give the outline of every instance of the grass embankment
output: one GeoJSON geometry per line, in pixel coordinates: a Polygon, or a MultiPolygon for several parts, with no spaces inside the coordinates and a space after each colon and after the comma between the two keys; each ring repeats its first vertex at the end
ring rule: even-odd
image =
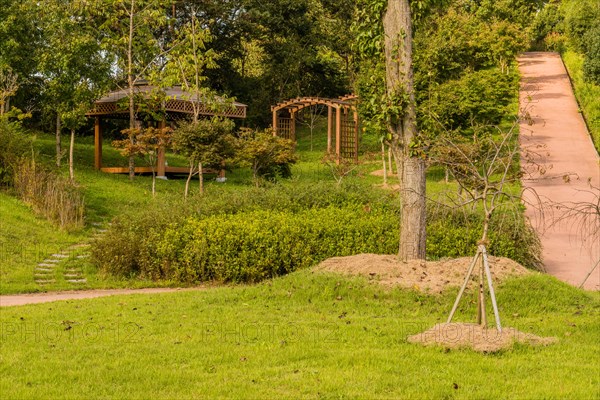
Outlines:
{"type": "MultiPolygon", "coordinates": [[[[61,253],[74,244],[89,243],[100,228],[105,228],[114,217],[142,212],[159,203],[166,213],[175,211],[182,204],[185,176],[172,177],[167,181],[157,180],[157,197],[151,198],[151,178],[147,176],[138,176],[131,182],[126,175],[107,174],[94,170],[93,136],[77,137],[74,153],[76,181],[85,195],[86,227],[79,231],[66,232],[59,229],[46,220],[35,215],[33,211],[22,202],[4,193],[0,193],[0,253],[2,263],[0,269],[0,294],[4,294],[73,289],[127,287],[170,286],[169,282],[155,282],[144,280],[122,280],[98,275],[96,268],[89,262],[89,258],[71,258],[59,264],[56,274],[56,282],[40,285],[34,281],[34,268],[53,254],[61,253]],[[75,284],[67,282],[62,275],[67,267],[80,269],[87,282],[75,284]]],[[[333,182],[332,170],[320,162],[327,141],[320,134],[316,135],[314,150],[310,151],[302,141],[299,145],[300,160],[293,170],[294,180],[282,184],[333,182]]],[[[253,187],[250,170],[237,169],[227,174],[228,180],[224,185],[207,179],[207,192],[218,190],[221,198],[227,198],[227,194],[253,187]]],[[[34,136],[33,144],[38,153],[36,160],[50,165],[54,163],[54,135],[39,133],[34,136]]],[[[108,166],[124,166],[127,162],[111,145],[108,138],[103,145],[103,163],[108,166]]],[[[347,178],[359,180],[367,186],[379,180],[367,173],[377,166],[368,164],[362,166],[356,176],[347,178]]],[[[168,158],[169,165],[185,165],[185,159],[169,153],[168,158]]],[[[78,250],[77,255],[86,255],[87,250],[78,250]]],[[[63,164],[62,172],[67,175],[67,166],[63,164]]],[[[192,185],[192,190],[196,191],[197,179],[192,185]]],[[[203,201],[199,197],[190,202],[203,201]]]]}
{"type": "Polygon", "coordinates": [[[0,294],[10,293],[15,291],[24,292],[34,292],[41,289],[34,281],[34,268],[36,264],[52,254],[57,253],[69,246],[83,240],[85,236],[84,232],[76,233],[69,233],[58,229],[45,219],[34,215],[31,209],[15,198],[0,192],[0,294]]]}
{"type": "Polygon", "coordinates": [[[571,77],[577,99],[588,125],[596,149],[600,154],[600,86],[585,81],[583,74],[583,56],[570,50],[563,53],[562,57],[571,77]]]}
{"type": "MultiPolygon", "coordinates": [[[[164,220],[160,215],[184,215],[179,210],[184,207],[190,210],[212,208],[210,215],[227,212],[247,211],[248,201],[240,201],[245,196],[256,196],[250,173],[247,169],[236,169],[228,173],[228,180],[224,185],[207,180],[207,195],[194,197],[185,204],[183,200],[184,176],[171,178],[167,181],[157,180],[157,196],[153,199],[150,191],[151,185],[149,176],[138,176],[132,183],[126,175],[116,175],[97,172],[93,167],[93,137],[77,137],[75,151],[76,180],[85,196],[86,214],[86,228],[78,232],[62,232],[36,217],[29,209],[14,199],[6,203],[1,213],[5,228],[0,231],[2,243],[14,243],[20,242],[50,250],[36,253],[34,257],[18,260],[14,253],[22,251],[17,246],[7,245],[11,256],[5,257],[0,294],[73,289],[155,286],[171,286],[177,283],[167,281],[155,282],[144,278],[128,279],[118,279],[100,275],[88,258],[70,258],[68,262],[59,264],[55,278],[57,282],[41,285],[34,283],[34,268],[50,254],[58,253],[74,243],[89,243],[99,228],[107,228],[110,221],[117,217],[153,211],[159,220],[164,220]],[[67,282],[63,275],[67,268],[80,270],[82,275],[87,281],[74,284],[67,282]],[[15,216],[20,213],[36,223],[14,221],[15,216]],[[15,242],[14,235],[20,238],[15,242]]],[[[277,202],[285,201],[311,208],[311,200],[306,197],[323,195],[316,189],[336,186],[331,168],[321,162],[326,146],[325,124],[321,121],[315,133],[311,152],[309,133],[306,128],[299,129],[298,153],[301,160],[293,167],[294,178],[283,181],[274,186],[256,190],[267,193],[264,199],[273,199],[266,209],[288,210],[286,205],[277,207],[277,202]],[[277,195],[283,192],[291,193],[290,198],[277,195]]],[[[373,198],[395,203],[397,198],[386,195],[372,186],[381,184],[383,178],[370,175],[373,170],[382,168],[376,140],[365,136],[362,144],[364,155],[361,159],[361,163],[344,181],[361,188],[353,197],[368,193],[373,198]]],[[[54,160],[54,136],[49,134],[38,134],[33,144],[40,153],[37,157],[40,162],[52,164],[54,160]]],[[[428,174],[428,194],[433,195],[446,190],[455,191],[455,185],[444,183],[443,172],[434,168],[428,174]]],[[[125,165],[126,161],[110,144],[110,140],[106,140],[103,146],[104,154],[104,165],[113,166],[125,165]]],[[[171,153],[168,157],[170,165],[185,165],[185,160],[171,153]]],[[[370,199],[359,199],[357,204],[368,204],[370,199]]],[[[90,250],[80,250],[77,255],[86,255],[90,250]]],[[[447,237],[438,240],[454,240],[452,234],[447,237]]],[[[196,192],[196,180],[191,187],[196,192]]],[[[391,177],[390,184],[397,178],[391,177]]],[[[63,173],[68,173],[63,165],[63,173]]],[[[258,209],[266,208],[259,204],[258,209]]]]}
{"type": "MultiPolygon", "coordinates": [[[[457,291],[447,291],[442,295],[432,296],[408,290],[385,290],[363,280],[316,274],[306,270],[249,287],[222,287],[205,291],[136,296],[124,296],[7,308],[0,313],[2,340],[0,388],[3,398],[400,398],[501,398],[592,399],[600,396],[600,350],[597,342],[600,331],[600,300],[597,293],[585,293],[542,274],[506,281],[497,290],[503,324],[533,334],[558,337],[559,343],[541,349],[517,344],[512,350],[486,355],[467,350],[447,352],[439,348],[425,348],[405,342],[407,336],[422,331],[445,319],[457,291]]],[[[475,315],[475,292],[470,292],[463,302],[455,321],[472,321],[475,315]]]]}

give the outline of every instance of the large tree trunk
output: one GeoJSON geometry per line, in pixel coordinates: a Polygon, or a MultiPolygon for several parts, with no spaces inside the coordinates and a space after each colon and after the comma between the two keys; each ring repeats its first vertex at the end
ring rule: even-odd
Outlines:
{"type": "Polygon", "coordinates": [[[56,134],[55,132],[56,140],[56,166],[59,167],[61,166],[62,151],[61,138],[61,132],[62,128],[61,119],[60,115],[57,112],[56,123],[56,134]]]}
{"type": "Polygon", "coordinates": [[[403,93],[408,96],[409,103],[404,112],[403,116],[396,121],[391,121],[389,128],[392,135],[391,148],[399,170],[398,175],[400,179],[401,223],[399,258],[404,261],[415,259],[425,259],[426,225],[425,180],[425,161],[418,157],[412,157],[409,145],[417,135],[412,62],[412,24],[409,0],[388,0],[387,9],[383,19],[385,38],[386,78],[387,91],[390,96],[403,93]]]}

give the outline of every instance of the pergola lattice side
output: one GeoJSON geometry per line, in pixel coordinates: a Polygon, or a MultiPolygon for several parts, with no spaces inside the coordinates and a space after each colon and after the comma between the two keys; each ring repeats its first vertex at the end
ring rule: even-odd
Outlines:
{"type": "Polygon", "coordinates": [[[328,107],[327,152],[332,154],[332,149],[335,144],[336,161],[338,165],[342,159],[358,161],[359,123],[358,114],[355,102],[357,99],[357,95],[348,95],[336,99],[315,97],[302,97],[288,100],[271,107],[273,118],[273,135],[290,139],[296,140],[296,119],[298,112],[305,108],[317,105],[324,105],[328,107]],[[279,115],[283,111],[288,115],[279,115]],[[335,130],[335,141],[334,138],[334,128],[335,130]]]}

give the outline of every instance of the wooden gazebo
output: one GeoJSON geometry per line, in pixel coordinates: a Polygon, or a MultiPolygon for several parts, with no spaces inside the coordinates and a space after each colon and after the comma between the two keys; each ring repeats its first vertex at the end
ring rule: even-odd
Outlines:
{"type": "Polygon", "coordinates": [[[304,97],[288,100],[271,107],[273,118],[272,126],[274,135],[294,140],[296,139],[296,123],[297,113],[305,108],[317,105],[324,105],[328,107],[327,152],[331,154],[334,144],[336,161],[339,165],[340,159],[352,160],[358,163],[359,121],[356,105],[357,95],[348,95],[338,98],[304,97]],[[335,141],[334,138],[334,128],[335,130],[335,141]]]}
{"type": "MultiPolygon", "coordinates": [[[[228,102],[218,97],[212,100],[210,105],[203,102],[194,100],[193,94],[185,91],[179,86],[163,89],[150,85],[144,81],[135,86],[135,96],[149,98],[160,89],[164,94],[164,100],[160,106],[160,111],[164,112],[164,120],[157,123],[161,127],[166,127],[168,123],[190,117],[194,112],[194,104],[198,105],[201,116],[211,116],[218,115],[230,118],[245,118],[247,105],[236,102],[228,102]],[[221,106],[214,107],[215,103],[221,106]]],[[[129,173],[129,167],[103,167],[102,162],[102,119],[129,119],[129,110],[127,105],[123,106],[129,94],[127,89],[112,92],[96,101],[91,109],[86,115],[95,119],[94,129],[95,137],[94,143],[95,147],[95,168],[104,172],[113,173],[129,173]]],[[[167,173],[188,173],[190,168],[166,166],[165,149],[159,150],[156,172],[158,176],[163,176],[167,173]]],[[[146,173],[151,172],[150,167],[135,167],[135,173],[146,173]]]]}

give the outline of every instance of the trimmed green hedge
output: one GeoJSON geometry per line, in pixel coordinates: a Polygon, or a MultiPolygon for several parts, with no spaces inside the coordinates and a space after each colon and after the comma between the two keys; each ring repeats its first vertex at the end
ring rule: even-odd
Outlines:
{"type": "MultiPolygon", "coordinates": [[[[311,266],[329,257],[367,253],[396,254],[399,241],[399,219],[397,210],[391,207],[354,204],[341,207],[335,206],[307,209],[296,212],[272,210],[257,210],[232,214],[218,214],[201,217],[197,215],[179,218],[167,218],[160,223],[148,216],[115,221],[109,232],[96,243],[93,249],[93,259],[105,273],[122,276],[135,276],[150,279],[193,283],[212,280],[230,282],[255,282],[311,266]]],[[[428,229],[427,251],[429,259],[474,255],[481,230],[478,215],[455,214],[431,217],[428,229]]],[[[537,237],[522,219],[493,223],[489,252],[494,255],[509,257],[531,268],[539,267],[540,246],[537,237]]]]}
{"type": "Polygon", "coordinates": [[[94,257],[105,272],[120,275],[136,275],[153,279],[167,279],[189,283],[208,280],[246,282],[254,282],[284,274],[316,264],[326,258],[361,253],[395,253],[398,245],[398,219],[381,209],[369,210],[359,206],[342,208],[312,209],[297,213],[270,211],[256,211],[240,214],[211,216],[203,219],[189,218],[181,223],[170,224],[164,229],[149,229],[140,237],[141,231],[121,224],[114,226],[111,232],[98,242],[94,250],[94,257]]]}

